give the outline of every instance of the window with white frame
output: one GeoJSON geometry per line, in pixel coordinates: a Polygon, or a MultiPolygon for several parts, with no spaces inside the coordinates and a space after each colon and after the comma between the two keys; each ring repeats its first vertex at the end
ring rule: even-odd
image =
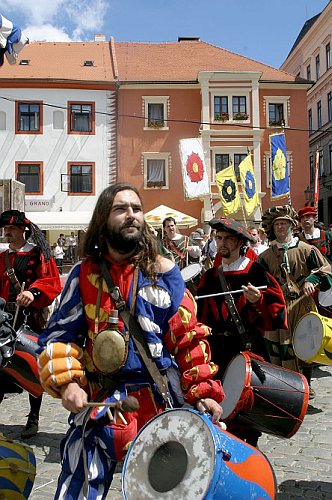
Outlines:
{"type": "Polygon", "coordinates": [[[213,119],[215,122],[234,121],[249,121],[250,115],[250,96],[249,91],[241,91],[237,92],[224,90],[226,91],[214,91],[211,96],[211,108],[213,111],[213,119]]]}
{"type": "Polygon", "coordinates": [[[218,148],[213,154],[214,159],[213,166],[214,164],[212,179],[215,183],[215,175],[222,170],[226,169],[230,166],[234,166],[235,175],[239,181],[240,176],[239,171],[239,166],[242,161],[246,158],[247,154],[244,148],[231,148],[233,149],[225,148],[218,148]]]}
{"type": "Polygon", "coordinates": [[[280,126],[288,127],[288,114],[289,96],[266,96],[264,99],[265,104],[266,124],[267,127],[282,127],[280,126]]]}
{"type": "Polygon", "coordinates": [[[143,153],[144,169],[144,189],[169,189],[169,153],[143,153]]]}
{"type": "Polygon", "coordinates": [[[325,47],[326,61],[326,70],[328,70],[331,66],[331,50],[330,43],[331,42],[327,43],[325,47]]]}
{"type": "Polygon", "coordinates": [[[145,129],[154,130],[163,130],[168,129],[167,119],[168,115],[168,104],[169,96],[143,96],[144,118],[144,125],[145,129]]]}

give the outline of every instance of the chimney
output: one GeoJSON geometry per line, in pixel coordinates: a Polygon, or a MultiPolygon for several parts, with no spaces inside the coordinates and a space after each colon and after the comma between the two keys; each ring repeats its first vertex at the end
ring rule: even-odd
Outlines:
{"type": "Polygon", "coordinates": [[[178,37],[178,42],[187,41],[191,42],[192,41],[200,41],[200,38],[198,37],[178,37]]]}
{"type": "Polygon", "coordinates": [[[94,37],[94,41],[97,42],[105,42],[106,40],[106,38],[104,34],[95,34],[94,37]]]}

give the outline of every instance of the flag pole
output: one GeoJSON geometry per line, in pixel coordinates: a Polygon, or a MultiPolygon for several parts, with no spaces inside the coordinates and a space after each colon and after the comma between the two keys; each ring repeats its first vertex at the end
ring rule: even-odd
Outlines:
{"type": "Polygon", "coordinates": [[[319,166],[320,154],[319,149],[317,144],[316,150],[315,161],[314,184],[314,195],[313,200],[315,209],[318,210],[319,189],[319,166]]]}
{"type": "MultiPolygon", "coordinates": [[[[239,192],[240,199],[240,203],[241,209],[242,214],[246,229],[248,226],[247,221],[244,208],[243,205],[240,194],[239,185],[240,184],[237,178],[233,164],[232,167],[233,165],[234,176],[236,180],[238,192],[239,192]]],[[[243,190],[242,183],[241,185],[241,186],[243,190]]],[[[242,189],[241,192],[242,193],[243,193],[242,189]]]]}

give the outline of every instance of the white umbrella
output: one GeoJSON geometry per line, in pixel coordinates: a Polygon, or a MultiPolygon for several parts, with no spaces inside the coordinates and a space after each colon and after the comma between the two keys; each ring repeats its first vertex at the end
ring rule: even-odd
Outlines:
{"type": "Polygon", "coordinates": [[[164,205],[159,205],[159,206],[150,211],[145,214],[145,219],[147,223],[154,227],[161,227],[163,220],[167,217],[173,217],[175,220],[178,227],[186,228],[195,227],[198,223],[197,219],[193,217],[171,208],[164,205]]]}

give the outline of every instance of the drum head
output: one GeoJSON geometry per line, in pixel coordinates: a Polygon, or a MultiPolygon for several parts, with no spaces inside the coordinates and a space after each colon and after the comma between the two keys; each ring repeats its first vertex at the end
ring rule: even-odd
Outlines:
{"type": "Polygon", "coordinates": [[[205,420],[198,414],[189,410],[179,410],[166,411],[152,420],[143,428],[135,439],[129,451],[125,462],[122,480],[124,497],[128,500],[163,498],[169,500],[177,498],[204,498],[214,473],[216,455],[213,437],[205,420]]]}
{"type": "Polygon", "coordinates": [[[246,362],[245,357],[241,354],[239,354],[233,358],[233,359],[228,365],[225,372],[222,383],[225,394],[225,397],[222,403],[223,413],[222,419],[226,419],[232,414],[240,400],[244,388],[246,376],[246,362]]]}
{"type": "Polygon", "coordinates": [[[323,339],[323,323],[318,314],[314,313],[309,313],[300,319],[296,326],[293,337],[293,345],[295,353],[301,360],[309,360],[319,352],[323,339]]]}
{"type": "Polygon", "coordinates": [[[319,291],[318,296],[318,300],[319,304],[323,307],[328,307],[332,306],[332,288],[328,289],[330,290],[324,291],[319,291]]]}
{"type": "Polygon", "coordinates": [[[189,281],[197,276],[201,271],[201,266],[199,263],[195,263],[186,267],[181,270],[181,274],[185,282],[189,281]]]}

